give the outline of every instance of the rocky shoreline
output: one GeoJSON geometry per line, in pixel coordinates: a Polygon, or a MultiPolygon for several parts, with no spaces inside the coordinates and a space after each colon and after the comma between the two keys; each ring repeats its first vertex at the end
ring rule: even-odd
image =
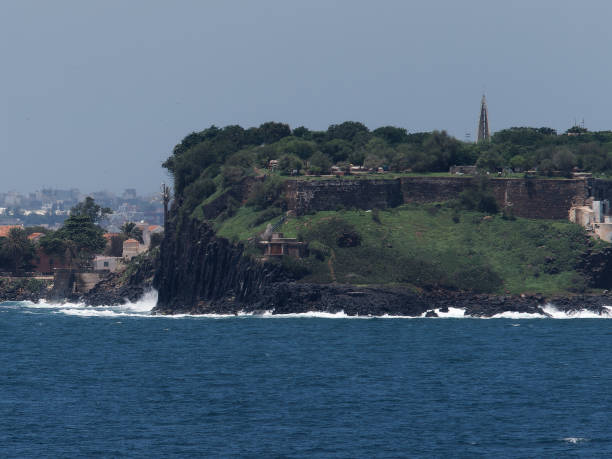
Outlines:
{"type": "MultiPolygon", "coordinates": [[[[570,314],[585,310],[605,317],[608,313],[606,306],[612,306],[612,294],[584,294],[569,296],[546,297],[541,295],[529,295],[525,296],[474,294],[464,292],[442,291],[416,293],[410,289],[398,287],[372,286],[362,288],[351,285],[333,284],[311,284],[285,281],[268,284],[263,292],[238,299],[234,291],[228,291],[216,298],[209,300],[199,300],[196,304],[174,303],[170,307],[159,304],[153,309],[152,314],[168,315],[177,314],[214,314],[233,315],[241,313],[252,313],[291,314],[312,312],[343,313],[349,316],[381,316],[436,317],[441,313],[446,313],[452,308],[464,310],[466,316],[486,318],[509,312],[528,314],[548,315],[543,307],[551,303],[557,310],[570,314]]],[[[90,306],[117,305],[138,301],[147,291],[153,288],[151,276],[140,274],[126,281],[114,273],[106,277],[89,292],[83,295],[70,294],[60,299],[51,295],[50,283],[15,283],[5,282],[0,284],[0,301],[26,301],[81,302],[90,306]]]]}
{"type": "Polygon", "coordinates": [[[477,317],[491,317],[508,312],[530,314],[549,315],[543,308],[548,304],[552,304],[557,310],[570,314],[585,310],[605,317],[609,312],[605,306],[612,305],[612,294],[587,294],[568,297],[557,297],[549,298],[539,295],[521,296],[503,295],[489,295],[442,291],[421,293],[416,293],[408,289],[377,287],[357,288],[351,285],[328,285],[293,283],[272,284],[267,293],[255,301],[237,301],[233,295],[209,301],[201,301],[194,305],[178,306],[168,308],[158,305],[152,312],[156,314],[227,314],[252,313],[291,314],[313,312],[337,313],[342,312],[349,316],[379,316],[437,317],[439,313],[449,312],[449,308],[463,309],[466,316],[477,317]]]}
{"type": "MultiPolygon", "coordinates": [[[[269,312],[273,314],[290,314],[312,312],[343,313],[349,316],[387,316],[434,317],[453,308],[464,310],[466,315],[474,317],[490,317],[509,312],[547,316],[544,306],[550,303],[559,311],[571,314],[583,310],[605,316],[609,312],[605,306],[612,305],[612,294],[581,294],[546,297],[542,295],[502,295],[478,294],[454,291],[415,291],[409,288],[380,285],[363,287],[341,284],[319,284],[299,282],[277,264],[260,262],[244,255],[244,247],[217,236],[211,226],[204,222],[183,220],[180,232],[175,228],[176,222],[170,222],[160,251],[135,258],[124,272],[107,275],[86,294],[75,294],[71,282],[58,280],[53,288],[47,283],[22,280],[15,282],[5,281],[0,284],[0,301],[38,301],[43,299],[55,302],[80,302],[91,306],[118,305],[136,301],[152,288],[158,290],[158,302],[151,314],[228,314],[269,312]]],[[[593,287],[606,288],[612,276],[612,264],[607,263],[612,254],[607,252],[598,258],[586,257],[581,268],[595,274],[593,287]]]]}

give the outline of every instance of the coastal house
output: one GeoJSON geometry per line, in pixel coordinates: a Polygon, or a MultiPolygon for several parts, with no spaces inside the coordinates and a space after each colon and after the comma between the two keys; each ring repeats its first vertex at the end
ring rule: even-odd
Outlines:
{"type": "Polygon", "coordinates": [[[62,257],[55,255],[50,255],[43,251],[41,247],[37,247],[35,256],[32,261],[33,269],[34,272],[44,274],[53,274],[55,269],[62,269],[69,268],[69,263],[67,257],[62,257]]]}
{"type": "Polygon", "coordinates": [[[122,254],[123,258],[128,259],[128,260],[141,253],[140,244],[138,240],[134,239],[128,239],[123,242],[123,249],[122,254]]]}
{"type": "Polygon", "coordinates": [[[28,235],[28,240],[29,240],[33,243],[37,243],[40,239],[40,238],[44,236],[44,233],[39,232],[35,232],[28,235]]]}
{"type": "Polygon", "coordinates": [[[104,271],[115,272],[118,268],[122,266],[122,257],[113,257],[109,256],[97,255],[93,261],[93,269],[96,271],[104,271]]]}
{"type": "Polygon", "coordinates": [[[569,220],[582,226],[590,233],[597,236],[601,239],[608,242],[612,242],[612,214],[609,200],[598,201],[594,200],[591,201],[587,200],[587,205],[581,206],[574,206],[570,209],[569,216],[569,220]]]}
{"type": "Polygon", "coordinates": [[[297,258],[302,256],[304,247],[304,243],[299,241],[295,238],[285,238],[283,233],[272,233],[271,237],[267,240],[260,241],[259,243],[264,251],[264,258],[275,257],[281,257],[285,255],[297,258]]]}
{"type": "Polygon", "coordinates": [[[18,229],[23,229],[23,225],[0,225],[0,237],[8,237],[11,229],[17,228],[18,229]]]}

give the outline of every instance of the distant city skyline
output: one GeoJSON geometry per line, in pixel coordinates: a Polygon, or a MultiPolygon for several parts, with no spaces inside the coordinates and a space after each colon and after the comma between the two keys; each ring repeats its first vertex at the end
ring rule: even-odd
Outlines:
{"type": "Polygon", "coordinates": [[[612,15],[612,3],[596,0],[579,3],[562,0],[491,2],[483,0],[412,2],[393,0],[378,3],[362,0],[291,2],[279,0],[213,2],[144,0],[92,2],[31,0],[0,3],[0,45],[4,66],[0,78],[0,189],[26,192],[43,186],[116,191],[135,187],[140,194],[156,192],[162,181],[171,182],[161,165],[184,135],[214,125],[256,126],[270,120],[321,130],[346,120],[360,121],[372,129],[386,124],[405,128],[410,132],[444,129],[461,140],[476,139],[481,95],[486,92],[492,132],[513,126],[551,127],[561,132],[584,119],[588,130],[612,130],[612,93],[608,90],[612,64],[606,57],[612,41],[607,19],[612,15]]]}

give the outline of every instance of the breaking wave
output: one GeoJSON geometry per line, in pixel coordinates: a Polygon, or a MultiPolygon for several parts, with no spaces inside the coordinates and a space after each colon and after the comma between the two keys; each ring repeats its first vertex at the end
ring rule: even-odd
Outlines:
{"type": "MultiPolygon", "coordinates": [[[[14,303],[10,304],[33,311],[38,310],[46,310],[51,313],[82,317],[136,317],[169,318],[176,319],[188,317],[221,319],[225,318],[246,317],[273,318],[313,318],[336,319],[413,319],[426,318],[428,314],[435,313],[438,319],[472,319],[476,318],[485,319],[573,319],[612,318],[612,307],[604,306],[604,310],[601,314],[585,309],[567,312],[559,310],[552,304],[547,304],[542,307],[543,314],[508,311],[488,317],[474,317],[467,314],[465,309],[450,307],[444,312],[439,309],[433,309],[418,316],[409,316],[389,315],[375,316],[371,315],[363,316],[349,315],[342,311],[333,313],[329,312],[314,311],[298,313],[274,314],[272,310],[249,312],[239,312],[235,314],[187,314],[165,315],[153,315],[152,310],[157,302],[157,290],[150,290],[138,301],[115,306],[89,306],[83,303],[52,303],[44,301],[37,303],[28,302],[14,303]]],[[[3,305],[9,306],[8,302],[3,305]]]]}

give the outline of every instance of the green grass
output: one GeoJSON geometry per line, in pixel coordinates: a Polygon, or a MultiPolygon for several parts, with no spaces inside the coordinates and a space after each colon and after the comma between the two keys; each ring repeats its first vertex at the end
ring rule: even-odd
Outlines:
{"type": "Polygon", "coordinates": [[[257,224],[257,220],[266,211],[257,211],[252,207],[243,206],[230,218],[220,221],[214,221],[214,227],[217,235],[235,241],[246,241],[250,238],[264,231],[268,223],[274,224],[280,220],[280,216],[276,216],[261,223],[257,224]]]}
{"type": "MultiPolygon", "coordinates": [[[[290,219],[279,229],[288,237],[306,236],[307,241],[317,240],[330,249],[322,259],[311,256],[304,261],[311,272],[304,281],[327,282],[337,281],[358,284],[388,284],[432,288],[450,288],[497,293],[531,293],[554,294],[584,290],[585,278],[574,270],[581,254],[588,249],[589,239],[582,228],[569,222],[525,219],[505,220],[500,216],[490,216],[476,212],[461,212],[458,222],[453,221],[453,211],[441,205],[406,205],[395,209],[379,211],[380,224],[372,218],[372,211],[327,211],[290,219]],[[339,247],[334,240],[317,233],[316,229],[338,218],[350,223],[361,236],[361,244],[356,247],[339,247]]],[[[235,240],[246,240],[265,230],[267,222],[253,226],[260,213],[243,206],[234,217],[217,224],[218,234],[235,240]]],[[[597,242],[597,246],[607,246],[602,242],[597,242]]],[[[277,216],[268,223],[278,221],[277,216]]]]}

